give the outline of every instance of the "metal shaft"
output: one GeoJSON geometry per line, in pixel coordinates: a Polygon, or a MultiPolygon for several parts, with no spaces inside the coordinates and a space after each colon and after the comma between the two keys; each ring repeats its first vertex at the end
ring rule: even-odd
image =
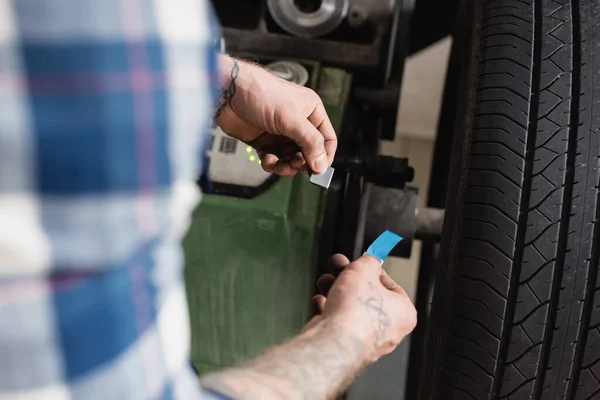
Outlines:
{"type": "Polygon", "coordinates": [[[442,233],[445,211],[446,210],[431,208],[423,207],[425,208],[417,208],[415,237],[419,239],[436,238],[440,238],[442,233]]]}

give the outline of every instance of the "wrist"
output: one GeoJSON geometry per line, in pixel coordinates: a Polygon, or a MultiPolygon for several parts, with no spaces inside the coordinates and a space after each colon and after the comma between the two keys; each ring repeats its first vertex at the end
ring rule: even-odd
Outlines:
{"type": "Polygon", "coordinates": [[[232,102],[236,94],[239,90],[239,82],[238,78],[240,74],[240,61],[237,60],[225,54],[220,54],[218,57],[218,74],[221,91],[218,101],[215,107],[215,113],[214,117],[218,120],[221,115],[227,108],[231,107],[232,102]]]}
{"type": "Polygon", "coordinates": [[[226,54],[218,54],[218,73],[219,83],[220,87],[225,88],[229,87],[231,80],[231,72],[235,62],[237,61],[239,64],[239,61],[230,56],[226,54]]]}
{"type": "Polygon", "coordinates": [[[357,362],[362,366],[369,364],[376,358],[375,353],[375,349],[373,345],[374,341],[374,335],[369,321],[364,321],[360,318],[351,318],[351,316],[330,316],[323,319],[310,330],[314,334],[319,334],[330,335],[339,338],[340,342],[351,343],[357,357],[357,362]]]}

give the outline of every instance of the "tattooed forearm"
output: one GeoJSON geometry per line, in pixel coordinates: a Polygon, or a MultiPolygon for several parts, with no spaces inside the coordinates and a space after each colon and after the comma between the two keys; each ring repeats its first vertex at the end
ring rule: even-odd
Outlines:
{"type": "Polygon", "coordinates": [[[345,332],[331,324],[324,322],[322,325],[268,351],[246,365],[230,370],[207,376],[201,380],[204,386],[223,393],[236,400],[257,399],[271,400],[278,399],[308,399],[315,400],[334,399],[348,386],[352,378],[362,368],[365,348],[363,341],[351,336],[349,332],[345,332]]]}
{"type": "Polygon", "coordinates": [[[237,60],[233,59],[233,65],[231,68],[229,77],[226,83],[221,95],[218,101],[215,114],[215,119],[219,117],[226,107],[230,105],[232,100],[235,95],[236,91],[236,80],[239,74],[240,68],[237,60]]]}
{"type": "Polygon", "coordinates": [[[365,299],[359,297],[359,301],[366,306],[374,331],[374,348],[377,349],[382,345],[382,338],[385,337],[385,332],[391,323],[389,315],[383,310],[383,299],[380,293],[375,288],[372,282],[369,282],[369,286],[374,295],[365,299]]]}

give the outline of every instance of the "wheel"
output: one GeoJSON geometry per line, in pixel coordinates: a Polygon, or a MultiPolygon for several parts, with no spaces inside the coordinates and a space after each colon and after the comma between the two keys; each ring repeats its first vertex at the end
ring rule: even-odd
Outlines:
{"type": "Polygon", "coordinates": [[[600,399],[600,287],[598,265],[600,246],[599,206],[600,108],[600,1],[500,0],[473,1],[467,8],[472,15],[469,38],[471,51],[466,54],[452,157],[445,226],[441,246],[441,264],[436,279],[427,345],[419,392],[419,399],[600,399]]]}

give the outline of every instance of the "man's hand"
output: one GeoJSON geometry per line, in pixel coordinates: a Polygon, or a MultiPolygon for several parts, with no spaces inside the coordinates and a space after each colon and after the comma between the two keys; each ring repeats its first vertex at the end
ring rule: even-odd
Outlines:
{"type": "Polygon", "coordinates": [[[310,321],[304,329],[309,329],[325,320],[330,320],[347,331],[355,334],[366,342],[366,362],[370,363],[391,352],[415,327],[417,320],[416,310],[406,292],[390,278],[380,265],[378,260],[370,256],[364,256],[351,263],[345,256],[339,254],[331,257],[328,263],[333,267],[342,271],[337,279],[328,274],[321,277],[317,284],[321,294],[314,296],[313,302],[319,314],[310,321]]]}
{"type": "Polygon", "coordinates": [[[324,172],[327,167],[332,164],[337,145],[337,137],[319,96],[312,90],[283,80],[257,65],[237,60],[222,54],[219,58],[219,70],[225,88],[216,111],[216,122],[225,133],[242,141],[256,149],[264,169],[269,172],[288,177],[294,176],[297,172],[310,170],[316,173],[324,172]]]}
{"type": "Polygon", "coordinates": [[[406,293],[383,271],[378,261],[367,255],[351,263],[344,256],[336,255],[330,259],[331,264],[344,269],[337,279],[327,274],[318,281],[320,291],[326,295],[316,295],[314,301],[321,313],[312,319],[300,335],[279,346],[275,346],[247,364],[204,377],[201,381],[205,387],[238,400],[260,399],[264,400],[303,399],[323,400],[336,398],[344,391],[361,368],[393,350],[407,334],[412,331],[416,323],[416,311],[406,293]]]}

